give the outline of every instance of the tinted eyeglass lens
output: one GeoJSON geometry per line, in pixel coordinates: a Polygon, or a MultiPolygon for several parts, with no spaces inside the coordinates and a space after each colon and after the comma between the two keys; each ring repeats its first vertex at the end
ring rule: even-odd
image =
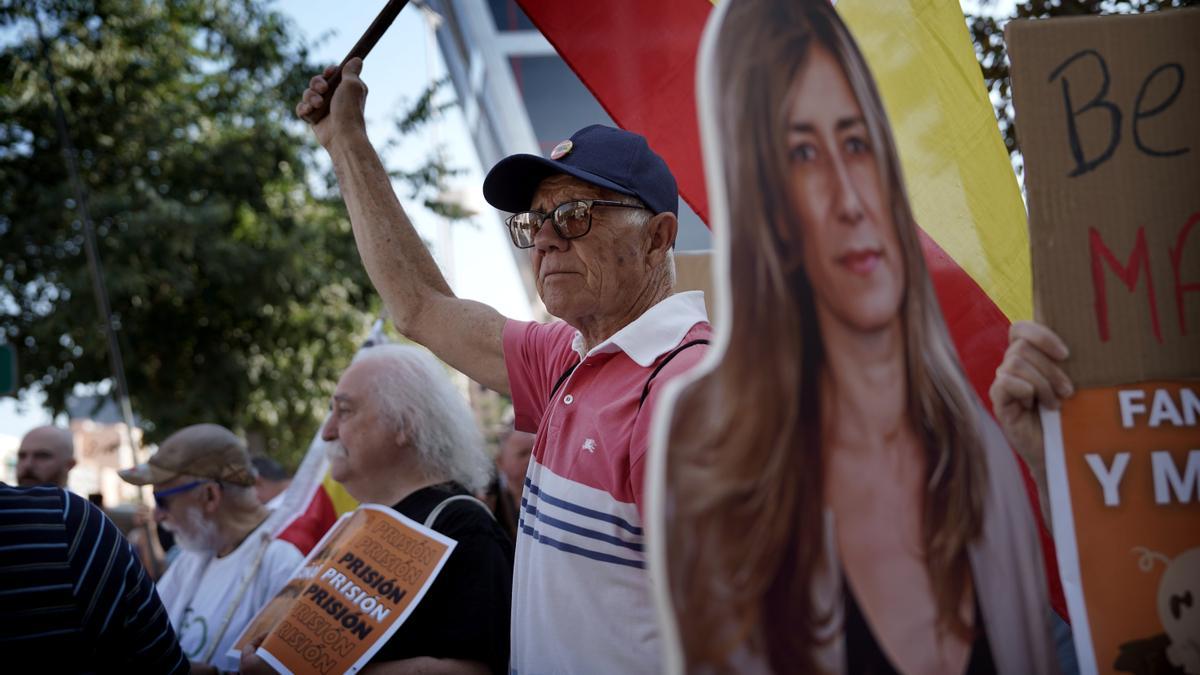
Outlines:
{"type": "Polygon", "coordinates": [[[567,239],[580,237],[587,233],[589,228],[590,203],[585,201],[576,201],[563,204],[554,210],[554,218],[559,234],[567,239]]]}
{"type": "Polygon", "coordinates": [[[528,248],[533,246],[534,238],[540,223],[541,215],[534,212],[523,212],[513,215],[508,222],[511,237],[515,246],[519,248],[528,248]]]}

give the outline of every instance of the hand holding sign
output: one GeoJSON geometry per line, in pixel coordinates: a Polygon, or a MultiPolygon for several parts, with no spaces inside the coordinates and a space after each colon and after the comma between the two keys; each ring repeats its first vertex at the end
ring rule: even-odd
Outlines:
{"type": "Polygon", "coordinates": [[[1069,350],[1058,335],[1043,325],[1020,320],[1012,325],[1009,332],[1009,345],[989,392],[995,415],[1008,441],[1027,463],[1038,485],[1039,497],[1044,515],[1049,522],[1049,505],[1045,474],[1043,431],[1038,411],[1040,405],[1056,411],[1060,406],[1062,400],[1073,395],[1072,383],[1060,365],[1069,355],[1069,350]]]}
{"type": "Polygon", "coordinates": [[[314,548],[290,580],[242,632],[226,656],[240,662],[241,672],[324,673],[358,671],[382,648],[419,603],[455,547],[455,541],[388,508],[366,503],[351,514],[344,515],[314,548]]]}
{"type": "Polygon", "coordinates": [[[266,636],[265,634],[248,643],[243,647],[240,659],[239,672],[243,675],[275,675],[276,671],[263,659],[255,651],[260,647],[266,636]]]}

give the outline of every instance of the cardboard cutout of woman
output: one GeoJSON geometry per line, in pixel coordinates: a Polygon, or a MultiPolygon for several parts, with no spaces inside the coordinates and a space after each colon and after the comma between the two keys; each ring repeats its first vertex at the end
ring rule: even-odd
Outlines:
{"type": "Polygon", "coordinates": [[[667,664],[690,671],[1009,673],[1056,673],[1044,577],[1035,523],[1013,455],[965,380],[928,277],[888,121],[870,72],[850,33],[826,0],[739,0],[720,3],[705,32],[699,77],[699,105],[716,239],[721,336],[706,361],[677,388],[659,434],[660,546],[654,573],[670,595],[659,595],[666,636],[678,638],[667,664]]]}

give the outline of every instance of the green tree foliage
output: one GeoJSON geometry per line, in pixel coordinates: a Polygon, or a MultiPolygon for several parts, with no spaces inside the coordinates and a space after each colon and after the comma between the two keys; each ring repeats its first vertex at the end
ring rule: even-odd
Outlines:
{"type": "Polygon", "coordinates": [[[1009,63],[1004,41],[1003,28],[1012,18],[1042,18],[1123,13],[1140,13],[1200,4],[1198,0],[1031,0],[1017,3],[1011,16],[996,16],[996,0],[981,0],[978,11],[968,13],[967,21],[988,90],[991,94],[998,121],[1006,146],[1016,165],[1020,168],[1020,155],[1013,115],[1009,63]]]}
{"type": "MultiPolygon", "coordinates": [[[[438,146],[415,168],[389,170],[389,176],[408,185],[410,199],[418,201],[433,213],[450,221],[464,221],[474,214],[455,199],[447,197],[445,190],[447,179],[464,174],[464,170],[450,165],[444,147],[438,146]]],[[[384,144],[382,151],[383,157],[403,146],[403,138],[415,132],[458,103],[455,101],[447,101],[440,98],[449,82],[448,77],[431,83],[408,107],[407,111],[398,116],[394,123],[397,134],[384,144]]]]}
{"type": "MultiPolygon", "coordinates": [[[[358,259],[344,206],[331,190],[332,176],[315,164],[316,146],[291,111],[314,68],[289,21],[261,0],[56,0],[39,4],[90,203],[124,357],[133,407],[154,441],[182,425],[211,420],[266,439],[271,454],[290,464],[303,453],[323,414],[333,385],[369,326],[374,297],[358,259]]],[[[58,140],[41,49],[33,35],[30,2],[0,8],[0,27],[15,38],[0,45],[0,338],[18,346],[24,386],[40,385],[57,412],[76,383],[100,382],[111,373],[83,250],[83,237],[58,140]]]]}

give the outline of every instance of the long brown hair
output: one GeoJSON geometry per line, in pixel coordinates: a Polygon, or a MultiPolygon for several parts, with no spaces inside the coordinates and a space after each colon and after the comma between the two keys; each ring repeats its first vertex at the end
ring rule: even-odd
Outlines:
{"type": "Polygon", "coordinates": [[[719,168],[728,198],[730,303],[727,349],[718,362],[681,392],[668,430],[666,552],[671,594],[687,666],[731,669],[729,658],[741,648],[761,656],[777,671],[813,672],[813,650],[829,632],[832,615],[815,606],[811,585],[824,547],[820,374],[825,360],[810,283],[803,269],[791,269],[780,253],[786,247],[777,234],[797,217],[789,201],[785,108],[796,77],[814,48],[824,48],[837,58],[862,108],[902,251],[906,283],[902,303],[909,418],[927,454],[922,524],[925,557],[942,626],[963,635],[967,630],[958,613],[969,579],[967,546],[981,531],[985,466],[976,424],[977,406],[960,368],[927,273],[885,110],[862,54],[827,0],[739,0],[728,3],[716,40],[714,75],[722,90],[715,114],[724,161],[719,168]]]}

